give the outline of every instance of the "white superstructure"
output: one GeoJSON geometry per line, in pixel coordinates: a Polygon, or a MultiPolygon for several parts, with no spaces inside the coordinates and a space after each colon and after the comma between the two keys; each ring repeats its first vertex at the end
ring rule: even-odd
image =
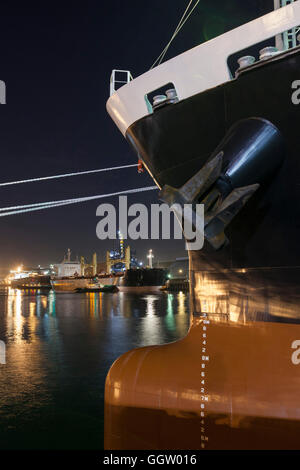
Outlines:
{"type": "Polygon", "coordinates": [[[57,276],[60,277],[78,276],[82,275],[81,270],[81,263],[78,261],[71,261],[71,252],[69,248],[67,254],[62,263],[55,265],[55,266],[57,270],[57,276]]]}

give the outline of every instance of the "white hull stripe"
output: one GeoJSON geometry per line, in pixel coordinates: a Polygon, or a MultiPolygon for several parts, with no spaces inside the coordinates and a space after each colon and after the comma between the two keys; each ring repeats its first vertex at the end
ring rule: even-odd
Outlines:
{"type": "Polygon", "coordinates": [[[162,64],[138,77],[116,91],[107,101],[107,111],[124,136],[129,127],[136,121],[149,114],[146,103],[145,96],[155,90],[172,82],[175,86],[179,100],[184,99],[224,83],[232,79],[227,64],[227,59],[231,55],[292,28],[300,25],[300,0],[274,11],[196,47],[162,64]]]}

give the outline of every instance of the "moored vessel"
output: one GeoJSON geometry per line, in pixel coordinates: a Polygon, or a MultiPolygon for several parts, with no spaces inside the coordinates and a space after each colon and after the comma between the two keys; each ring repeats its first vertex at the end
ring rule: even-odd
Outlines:
{"type": "Polygon", "coordinates": [[[299,396],[300,370],[300,314],[299,291],[300,274],[298,181],[300,176],[299,158],[300,142],[298,132],[300,117],[299,84],[300,47],[277,51],[274,47],[274,38],[293,30],[300,24],[300,2],[294,2],[169,60],[120,88],[108,99],[107,110],[161,190],[160,197],[168,203],[202,203],[205,210],[203,249],[189,252],[190,266],[190,291],[193,314],[189,334],[178,343],[142,348],[125,354],[114,363],[108,375],[106,385],[106,449],[300,449],[296,435],[300,432],[299,396]],[[268,39],[271,47],[261,49],[259,58],[249,59],[249,48],[268,39]],[[240,51],[239,69],[234,77],[228,66],[228,59],[240,51]],[[157,96],[151,104],[149,98],[154,92],[157,96]]]}
{"type": "Polygon", "coordinates": [[[140,268],[138,269],[132,269],[126,270],[118,285],[120,292],[139,294],[146,293],[158,293],[163,285],[166,283],[167,273],[165,269],[157,268],[140,268]]]}
{"type": "Polygon", "coordinates": [[[51,289],[51,285],[50,276],[46,275],[41,275],[35,274],[37,275],[30,275],[26,277],[22,277],[10,280],[10,287],[14,289],[29,289],[33,290],[40,289],[46,290],[44,289],[51,289]]]}
{"type": "Polygon", "coordinates": [[[79,276],[53,277],[51,280],[51,284],[54,291],[59,292],[75,292],[79,289],[92,289],[96,284],[100,286],[108,285],[107,286],[113,285],[117,286],[121,276],[117,275],[108,275],[104,276],[79,276]]]}
{"type": "Polygon", "coordinates": [[[75,292],[79,289],[92,289],[97,283],[97,287],[105,285],[117,285],[120,277],[124,274],[97,274],[97,256],[95,252],[93,256],[92,264],[85,264],[84,258],[73,260],[71,258],[71,250],[68,249],[67,254],[61,263],[56,265],[57,274],[51,277],[51,287],[57,292],[75,292]],[[86,270],[87,267],[91,270],[88,276],[86,270]]]}

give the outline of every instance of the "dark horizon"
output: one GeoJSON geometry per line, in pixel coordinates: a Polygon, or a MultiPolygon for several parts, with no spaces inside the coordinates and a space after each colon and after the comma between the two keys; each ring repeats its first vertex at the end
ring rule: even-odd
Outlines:
{"type": "MultiPolygon", "coordinates": [[[[146,71],[160,53],[172,34],[186,6],[187,1],[175,2],[154,0],[142,3],[134,0],[125,3],[117,0],[112,5],[89,1],[83,4],[63,5],[2,4],[2,27],[0,33],[2,48],[2,66],[0,79],[5,81],[7,89],[7,104],[0,109],[2,136],[0,147],[2,162],[0,182],[99,168],[136,162],[137,158],[106,112],[105,105],[109,95],[109,79],[112,68],[129,69],[135,77],[146,71]]],[[[21,215],[2,217],[0,236],[1,252],[0,275],[20,264],[29,265],[47,265],[61,261],[68,247],[76,255],[90,259],[93,252],[97,252],[99,261],[104,260],[105,252],[112,247],[112,241],[99,241],[96,236],[96,208],[100,202],[118,203],[116,197],[21,215]]],[[[147,173],[139,175],[135,168],[109,173],[83,176],[54,181],[0,188],[1,207],[44,201],[92,195],[153,185],[153,181],[147,173]]],[[[203,0],[169,49],[167,59],[271,10],[273,2],[269,0],[252,0],[247,3],[233,0],[227,2],[203,0]]],[[[127,241],[137,252],[137,256],[145,262],[148,248],[153,248],[156,260],[164,261],[187,255],[183,241],[127,241]]],[[[140,202],[149,205],[157,200],[156,192],[128,196],[129,203],[140,202]]]]}

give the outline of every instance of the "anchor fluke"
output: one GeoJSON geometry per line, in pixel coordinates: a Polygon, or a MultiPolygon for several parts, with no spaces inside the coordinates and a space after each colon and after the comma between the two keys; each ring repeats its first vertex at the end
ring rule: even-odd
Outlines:
{"type": "Polygon", "coordinates": [[[177,203],[181,204],[184,203],[193,203],[203,195],[219,177],[221,173],[223,158],[223,152],[221,152],[209,161],[191,178],[179,189],[174,188],[166,184],[159,193],[159,198],[170,205],[177,203]]]}
{"type": "Polygon", "coordinates": [[[267,120],[260,118],[249,118],[240,121],[231,127],[226,135],[213,154],[214,156],[193,176],[179,189],[166,185],[162,189],[159,194],[159,198],[170,205],[177,204],[183,205],[200,203],[204,204],[205,217],[204,222],[204,237],[217,251],[228,242],[225,232],[226,228],[262,184],[273,177],[283,160],[285,152],[283,137],[277,127],[267,120]]]}
{"type": "Polygon", "coordinates": [[[216,250],[220,248],[229,241],[228,240],[224,232],[226,228],[260,186],[259,184],[254,184],[245,187],[237,188],[231,192],[227,198],[223,201],[214,215],[208,215],[205,219],[205,227],[204,236],[216,250]]]}

